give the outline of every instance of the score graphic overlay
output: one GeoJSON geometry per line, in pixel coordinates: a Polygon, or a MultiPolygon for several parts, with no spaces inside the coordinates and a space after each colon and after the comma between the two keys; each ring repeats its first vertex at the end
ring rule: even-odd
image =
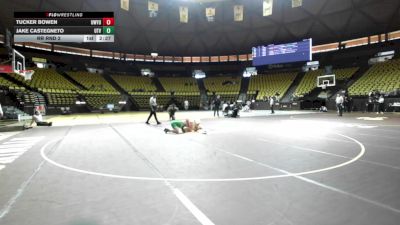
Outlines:
{"type": "Polygon", "coordinates": [[[113,12],[14,12],[14,42],[75,42],[79,43],[84,42],[114,42],[114,27],[115,21],[113,12]]]}
{"type": "Polygon", "coordinates": [[[305,39],[305,40],[298,42],[277,45],[259,46],[252,48],[253,62],[253,66],[260,66],[274,64],[286,63],[306,61],[312,61],[312,39],[305,39]]]}

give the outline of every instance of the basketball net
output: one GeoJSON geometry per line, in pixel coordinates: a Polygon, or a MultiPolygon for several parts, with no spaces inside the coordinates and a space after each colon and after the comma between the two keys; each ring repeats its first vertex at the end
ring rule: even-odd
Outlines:
{"type": "Polygon", "coordinates": [[[35,72],[34,70],[21,70],[19,74],[21,74],[24,78],[26,80],[31,80],[33,75],[35,72]]]}
{"type": "Polygon", "coordinates": [[[322,90],[326,90],[327,85],[326,84],[322,84],[324,85],[321,85],[322,90]]]}

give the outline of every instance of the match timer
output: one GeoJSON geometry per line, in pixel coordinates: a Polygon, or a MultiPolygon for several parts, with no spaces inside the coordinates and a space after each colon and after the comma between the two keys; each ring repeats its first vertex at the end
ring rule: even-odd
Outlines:
{"type": "Polygon", "coordinates": [[[79,42],[114,42],[115,21],[113,12],[14,12],[15,23],[14,24],[14,42],[79,42]]]}

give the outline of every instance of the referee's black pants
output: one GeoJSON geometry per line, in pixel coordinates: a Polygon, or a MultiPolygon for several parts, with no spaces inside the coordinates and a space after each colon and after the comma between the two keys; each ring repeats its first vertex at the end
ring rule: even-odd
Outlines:
{"type": "Polygon", "coordinates": [[[146,122],[147,124],[153,115],[154,115],[154,117],[157,123],[159,123],[158,118],[157,120],[156,110],[151,109],[150,114],[146,122]]]}

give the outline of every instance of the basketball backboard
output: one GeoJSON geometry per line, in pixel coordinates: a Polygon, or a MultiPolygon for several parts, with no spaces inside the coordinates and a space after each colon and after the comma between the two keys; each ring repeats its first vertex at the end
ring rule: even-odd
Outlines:
{"type": "Polygon", "coordinates": [[[318,76],[317,79],[317,87],[324,88],[334,86],[336,85],[336,81],[335,76],[333,73],[332,75],[328,75],[318,76]]]}
{"type": "Polygon", "coordinates": [[[22,76],[24,76],[24,71],[26,71],[25,64],[25,59],[24,55],[23,55],[19,52],[17,50],[13,49],[12,54],[12,66],[13,72],[22,76]]]}
{"type": "Polygon", "coordinates": [[[12,63],[11,68],[12,66],[12,72],[20,75],[24,77],[25,80],[31,80],[32,76],[34,73],[34,71],[32,70],[28,70],[26,69],[25,58],[21,53],[14,49],[12,51],[12,63]]]}

